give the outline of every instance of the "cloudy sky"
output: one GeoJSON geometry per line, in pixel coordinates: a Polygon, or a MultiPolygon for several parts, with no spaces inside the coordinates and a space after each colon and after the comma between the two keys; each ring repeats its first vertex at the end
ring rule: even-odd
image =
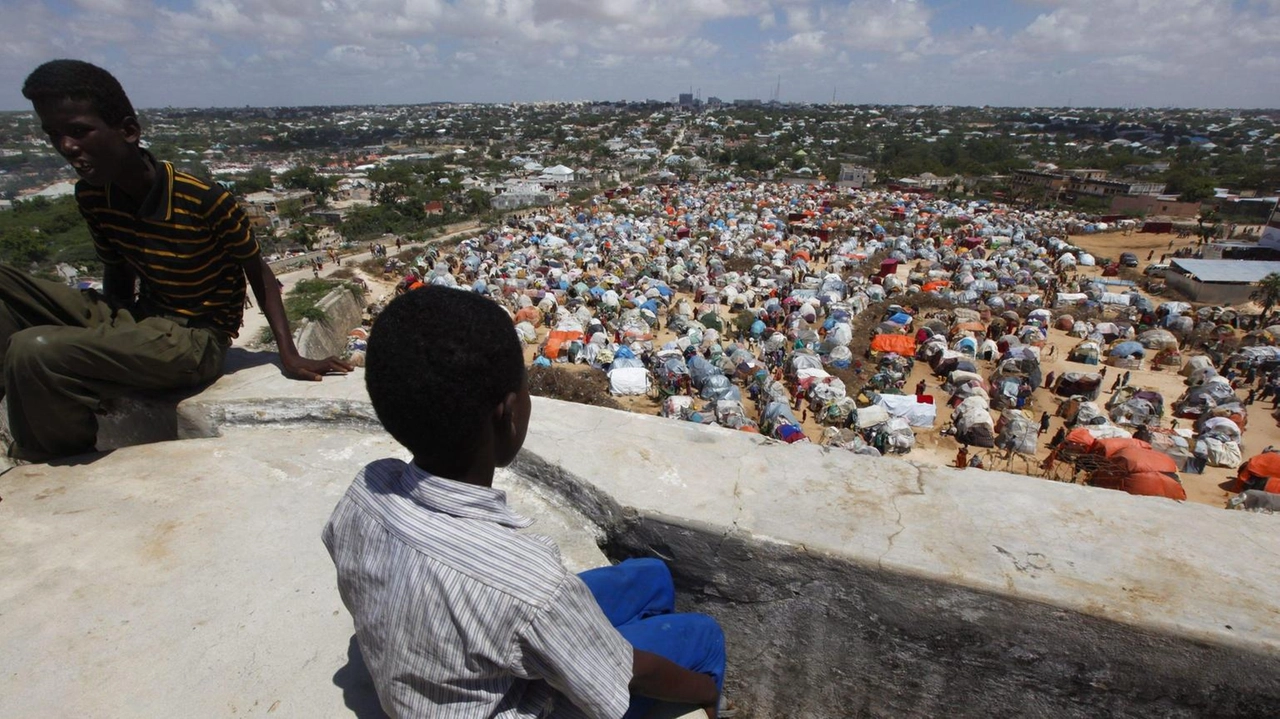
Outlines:
{"type": "Polygon", "coordinates": [[[58,57],[84,58],[113,70],[139,106],[219,106],[607,99],[670,99],[691,89],[724,99],[771,97],[780,76],[782,101],[870,103],[1125,106],[1276,107],[1280,97],[1280,0],[318,0],[0,0],[0,109],[26,109],[19,87],[26,74],[42,61],[58,57]]]}

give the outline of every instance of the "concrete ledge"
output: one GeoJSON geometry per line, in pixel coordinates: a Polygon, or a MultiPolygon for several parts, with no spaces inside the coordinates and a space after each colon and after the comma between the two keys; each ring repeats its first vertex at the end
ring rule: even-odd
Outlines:
{"type": "MultiPolygon", "coordinates": [[[[0,475],[0,705],[5,719],[76,716],[109,717],[204,717],[273,714],[288,717],[382,716],[353,637],[352,623],[338,597],[333,568],[320,540],[319,532],[358,468],[378,457],[403,455],[398,445],[382,435],[338,430],[227,428],[224,437],[135,447],[61,466],[30,465],[0,475]]],[[[505,470],[497,477],[516,510],[538,520],[529,531],[554,537],[569,569],[580,570],[607,563],[597,544],[600,530],[562,501],[505,470]]]]}
{"type": "MultiPolygon", "coordinates": [[[[920,466],[894,459],[873,459],[809,445],[780,445],[755,435],[535,398],[533,427],[516,469],[603,532],[610,557],[659,556],[672,564],[685,606],[715,614],[725,626],[731,649],[730,692],[745,709],[738,716],[950,715],[1139,716],[1279,716],[1280,708],[1280,600],[1273,568],[1280,553],[1275,518],[997,473],[920,466]]],[[[177,426],[187,436],[265,436],[263,451],[319,457],[284,474],[291,478],[341,465],[344,484],[354,470],[328,458],[325,437],[354,436],[376,425],[359,372],[314,383],[290,382],[272,365],[257,365],[235,372],[176,408],[177,426]]],[[[57,583],[60,570],[13,562],[29,548],[0,546],[4,577],[44,572],[54,594],[30,587],[33,596],[64,596],[70,589],[57,583]]],[[[149,494],[141,490],[94,499],[116,513],[149,494]]],[[[166,516],[183,516],[184,509],[171,500],[166,516]]],[[[13,479],[5,475],[0,494],[11,495],[13,479]]],[[[73,531],[92,538],[84,517],[73,531]]],[[[164,455],[157,466],[188,466],[164,455]]],[[[2,545],[17,525],[2,523],[2,545]]]]}
{"type": "Polygon", "coordinates": [[[228,354],[225,374],[208,387],[185,392],[132,396],[113,401],[109,412],[99,418],[98,449],[104,451],[146,443],[217,436],[220,427],[259,424],[296,424],[321,423],[354,426],[381,431],[364,389],[363,370],[359,369],[349,375],[332,375],[319,382],[303,382],[284,378],[277,353],[232,348],[228,354]]]}
{"type": "Polygon", "coordinates": [[[784,445],[722,429],[535,399],[533,426],[517,471],[570,494],[610,535],[610,556],[661,556],[673,566],[687,606],[719,616],[731,643],[731,689],[753,716],[864,714],[902,716],[1054,715],[1239,716],[1280,715],[1280,628],[1274,564],[1280,549],[1274,519],[998,473],[918,466],[894,459],[871,459],[809,445],[784,445]]]}
{"type": "Polygon", "coordinates": [[[322,358],[342,355],[346,347],[348,333],[361,324],[364,305],[351,290],[344,287],[335,288],[315,306],[324,313],[327,319],[323,321],[303,320],[296,332],[295,343],[300,355],[309,358],[322,358]]]}

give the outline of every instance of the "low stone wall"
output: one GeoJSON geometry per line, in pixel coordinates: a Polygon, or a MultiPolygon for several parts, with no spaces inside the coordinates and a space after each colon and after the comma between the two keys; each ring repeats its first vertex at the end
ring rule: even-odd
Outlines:
{"type": "MultiPolygon", "coordinates": [[[[1000,473],[926,466],[805,445],[783,445],[750,434],[534,397],[533,423],[515,471],[579,511],[611,557],[652,556],[668,561],[680,587],[681,606],[719,618],[729,639],[729,693],[742,708],[739,718],[795,716],[1162,716],[1280,716],[1280,594],[1273,566],[1280,555],[1280,519],[1000,473]]],[[[269,364],[238,371],[178,407],[178,434],[211,437],[228,427],[266,426],[380,432],[363,389],[363,371],[314,383],[290,382],[269,364]]]]}
{"type": "Polygon", "coordinates": [[[300,354],[305,358],[318,359],[342,355],[346,348],[348,333],[361,324],[364,306],[362,300],[351,290],[344,287],[334,289],[317,304],[317,308],[325,313],[326,319],[322,321],[304,320],[295,332],[295,344],[300,354]]]}
{"type": "Polygon", "coordinates": [[[730,646],[729,690],[748,717],[813,716],[1152,716],[1280,716],[1280,633],[1273,564],[1280,551],[1275,518],[991,472],[930,467],[802,445],[788,446],[727,430],[535,399],[534,423],[516,471],[555,489],[605,529],[610,557],[654,556],[666,559],[676,576],[683,608],[712,614],[722,622],[730,646]]]}

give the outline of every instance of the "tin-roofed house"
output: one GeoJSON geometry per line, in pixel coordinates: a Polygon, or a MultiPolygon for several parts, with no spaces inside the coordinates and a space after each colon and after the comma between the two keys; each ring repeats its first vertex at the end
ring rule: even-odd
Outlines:
{"type": "Polygon", "coordinates": [[[1280,261],[1212,260],[1173,259],[1165,276],[1166,283],[1193,301],[1213,304],[1230,305],[1248,302],[1256,284],[1270,273],[1280,273],[1280,261]]]}

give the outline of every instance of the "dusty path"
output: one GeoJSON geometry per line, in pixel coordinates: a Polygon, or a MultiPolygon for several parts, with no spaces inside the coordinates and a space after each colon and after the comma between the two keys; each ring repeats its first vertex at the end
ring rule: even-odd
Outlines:
{"type": "MultiPolygon", "coordinates": [[[[341,266],[329,261],[325,262],[319,277],[327,277],[341,268],[351,268],[369,285],[369,292],[366,296],[366,303],[373,303],[391,294],[394,290],[396,282],[383,280],[380,276],[372,276],[358,269],[359,265],[373,256],[369,251],[343,256],[341,266]]],[[[265,315],[256,305],[246,309],[239,335],[233,342],[234,347],[251,347],[256,346],[259,335],[268,325],[265,315]]],[[[459,236],[476,232],[480,226],[471,226],[464,229],[458,229],[423,242],[402,245],[401,250],[427,247],[431,245],[447,242],[459,236]]],[[[314,278],[313,270],[305,268],[278,273],[276,276],[283,286],[282,293],[286,293],[293,288],[299,280],[314,278]]],[[[390,247],[389,254],[395,249],[390,247]]]]}

